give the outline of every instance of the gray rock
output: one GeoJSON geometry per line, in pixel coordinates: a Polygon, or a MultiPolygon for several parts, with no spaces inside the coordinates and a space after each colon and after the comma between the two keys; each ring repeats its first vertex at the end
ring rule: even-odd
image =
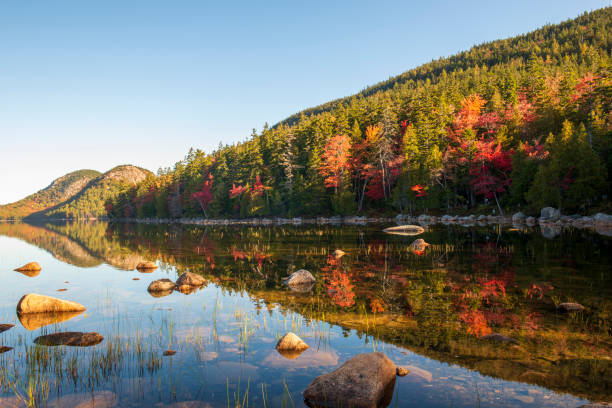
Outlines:
{"type": "Polygon", "coordinates": [[[546,207],[541,209],[541,213],[540,218],[543,220],[548,220],[555,221],[559,219],[561,214],[559,210],[552,207],[546,207]]]}
{"type": "Polygon", "coordinates": [[[289,276],[284,282],[288,286],[293,288],[294,287],[308,286],[308,285],[312,286],[316,281],[314,277],[308,270],[300,269],[289,276]]]}
{"type": "Polygon", "coordinates": [[[512,216],[512,223],[521,223],[525,221],[526,217],[524,213],[520,212],[516,213],[512,216]]]}
{"type": "Polygon", "coordinates": [[[393,362],[382,353],[376,352],[356,355],[336,370],[330,373],[322,375],[314,379],[304,392],[304,398],[309,406],[326,407],[374,408],[388,405],[391,399],[395,382],[396,368],[393,362]]]}
{"type": "Polygon", "coordinates": [[[593,219],[596,224],[611,225],[612,225],[612,215],[610,215],[602,213],[597,213],[593,218],[593,219]]]}
{"type": "Polygon", "coordinates": [[[410,246],[411,249],[417,251],[425,251],[427,247],[431,245],[428,243],[423,239],[419,238],[412,242],[410,246]]]}
{"type": "Polygon", "coordinates": [[[527,217],[525,221],[528,226],[532,226],[536,225],[537,222],[536,218],[529,216],[531,217],[527,217]]]}

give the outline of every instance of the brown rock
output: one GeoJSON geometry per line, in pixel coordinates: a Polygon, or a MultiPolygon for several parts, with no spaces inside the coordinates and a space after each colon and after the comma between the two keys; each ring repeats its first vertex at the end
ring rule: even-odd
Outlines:
{"type": "Polygon", "coordinates": [[[572,302],[568,302],[566,303],[562,303],[557,306],[557,311],[562,312],[566,312],[566,313],[583,311],[585,308],[581,304],[572,302]]]}
{"type": "Polygon", "coordinates": [[[18,318],[23,327],[28,330],[32,331],[44,326],[48,325],[55,324],[71,319],[83,313],[81,310],[76,312],[69,312],[47,313],[34,313],[18,314],[18,318]]]}
{"type": "Polygon", "coordinates": [[[86,309],[84,306],[78,303],[42,295],[36,294],[25,294],[20,300],[17,306],[17,314],[38,313],[48,313],[85,311],[86,309]]]}
{"type": "Polygon", "coordinates": [[[136,269],[142,272],[151,272],[159,267],[153,262],[148,261],[144,261],[137,264],[136,269]]]}
{"type": "Polygon", "coordinates": [[[2,333],[14,327],[14,324],[0,324],[0,333],[2,333]]]}
{"type": "Polygon", "coordinates": [[[360,354],[352,358],[335,371],[320,376],[314,379],[304,392],[304,397],[307,404],[312,407],[336,407],[373,408],[384,406],[390,402],[395,382],[396,368],[393,362],[380,352],[360,354]]]}
{"type": "Polygon", "coordinates": [[[0,346],[0,354],[7,352],[13,349],[12,347],[4,346],[0,346]]]}
{"type": "Polygon", "coordinates": [[[51,334],[40,336],[33,340],[35,344],[49,346],[56,346],[63,345],[68,346],[87,347],[96,345],[103,341],[104,337],[95,332],[90,332],[86,333],[80,332],[60,332],[51,334]]]}
{"type": "Polygon", "coordinates": [[[293,333],[289,332],[284,336],[277,342],[276,349],[280,354],[289,359],[294,359],[296,358],[309,347],[303,340],[293,333]]]}
{"type": "Polygon", "coordinates": [[[177,279],[176,284],[179,287],[184,285],[195,286],[202,286],[206,284],[207,280],[203,277],[194,273],[189,272],[185,272],[177,279]]]}
{"type": "Polygon", "coordinates": [[[175,350],[167,350],[163,352],[163,356],[171,356],[177,353],[175,350]]]}
{"type": "Polygon", "coordinates": [[[22,272],[32,272],[41,271],[41,266],[36,262],[31,262],[26,264],[21,267],[15,269],[15,271],[22,272]]]}
{"type": "Polygon", "coordinates": [[[176,285],[173,281],[163,278],[165,279],[154,280],[156,281],[151,282],[147,289],[150,292],[161,292],[170,291],[174,290],[176,285]]]}
{"type": "Polygon", "coordinates": [[[410,370],[406,369],[408,368],[401,367],[397,367],[396,370],[396,375],[401,377],[405,376],[410,373],[410,370]]]}

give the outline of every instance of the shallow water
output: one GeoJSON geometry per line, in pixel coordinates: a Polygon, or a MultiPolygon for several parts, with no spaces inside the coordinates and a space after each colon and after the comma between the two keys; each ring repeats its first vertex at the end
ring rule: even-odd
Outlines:
{"type": "Polygon", "coordinates": [[[0,223],[0,322],[17,325],[0,335],[0,345],[15,348],[0,355],[0,406],[19,406],[28,400],[39,406],[75,406],[92,398],[98,406],[166,406],[185,401],[202,401],[201,406],[304,407],[302,392],[316,376],[333,370],[358,353],[381,351],[411,374],[397,378],[390,407],[513,407],[534,406],[577,407],[591,400],[609,400],[612,387],[612,344],[610,329],[612,311],[611,238],[585,231],[567,229],[553,239],[544,238],[539,230],[515,230],[510,228],[438,226],[418,236],[433,244],[423,252],[411,250],[409,244],[416,238],[383,234],[383,226],[240,227],[157,226],[97,223],[35,225],[0,223]],[[19,320],[14,308],[24,293],[39,293],[83,303],[88,311],[78,315],[19,320]],[[149,282],[161,278],[175,279],[186,269],[207,277],[209,285],[188,295],[177,292],[158,298],[147,293],[149,282]],[[39,346],[32,342],[39,335],[67,331],[100,332],[105,341],[93,347],[39,346]],[[297,358],[287,359],[274,349],[277,339],[288,331],[294,331],[311,346],[297,358]],[[282,278],[301,268],[311,270],[318,283],[307,293],[292,292],[282,286],[282,278]],[[587,311],[568,315],[556,312],[555,304],[570,301],[582,303],[587,311]],[[33,278],[12,270],[30,261],[38,261],[44,269],[33,278]],[[150,274],[133,270],[140,260],[155,260],[161,267],[150,274]],[[496,343],[482,337],[497,332],[516,339],[517,344],[496,343]],[[348,253],[339,260],[330,255],[338,247],[348,253]],[[177,352],[172,356],[162,356],[169,349],[177,352]]]}

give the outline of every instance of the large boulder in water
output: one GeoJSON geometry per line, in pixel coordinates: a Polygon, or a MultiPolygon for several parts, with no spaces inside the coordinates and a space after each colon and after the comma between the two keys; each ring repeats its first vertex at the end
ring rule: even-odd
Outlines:
{"type": "Polygon", "coordinates": [[[150,292],[161,292],[170,291],[174,290],[175,286],[176,286],[174,282],[168,279],[163,278],[165,279],[154,280],[156,281],[151,282],[147,289],[150,292]]]}
{"type": "Polygon", "coordinates": [[[58,346],[63,345],[68,346],[87,347],[96,345],[103,341],[104,337],[97,333],[93,332],[86,333],[80,332],[60,332],[51,334],[40,336],[33,340],[35,344],[49,346],[58,346]]]}
{"type": "Polygon", "coordinates": [[[322,375],[314,379],[304,392],[304,398],[307,404],[312,407],[336,407],[373,408],[384,406],[390,402],[395,382],[396,368],[393,362],[381,352],[359,354],[352,358],[336,370],[330,373],[322,375]]]}
{"type": "Polygon", "coordinates": [[[36,294],[26,294],[19,300],[17,307],[17,314],[38,313],[47,313],[70,312],[78,312],[87,310],[84,306],[78,303],[47,296],[36,294]]]}
{"type": "Polygon", "coordinates": [[[519,224],[525,221],[526,217],[525,213],[519,212],[512,215],[512,223],[515,224],[519,224]]]}
{"type": "Polygon", "coordinates": [[[34,272],[41,271],[41,266],[36,262],[31,262],[26,264],[21,267],[15,269],[15,271],[24,272],[34,272]]]}
{"type": "Polygon", "coordinates": [[[179,287],[187,285],[190,286],[202,286],[206,284],[207,280],[203,277],[194,273],[189,272],[185,272],[176,280],[176,286],[179,287]]]}

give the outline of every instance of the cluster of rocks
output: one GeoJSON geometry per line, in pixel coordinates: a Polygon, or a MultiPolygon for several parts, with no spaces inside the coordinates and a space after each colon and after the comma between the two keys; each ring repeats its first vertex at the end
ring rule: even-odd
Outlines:
{"type": "Polygon", "coordinates": [[[393,218],[385,217],[347,216],[334,216],[330,217],[302,218],[303,217],[286,218],[280,217],[258,218],[236,219],[215,219],[193,218],[167,219],[169,218],[129,218],[124,220],[126,221],[147,224],[175,224],[198,225],[213,226],[236,225],[264,226],[285,225],[339,225],[343,224],[350,225],[365,225],[369,223],[379,223],[392,222],[393,218]]]}
{"type": "Polygon", "coordinates": [[[175,290],[185,294],[190,294],[208,283],[206,279],[199,275],[189,272],[185,272],[174,282],[166,278],[156,280],[150,283],[147,289],[150,294],[155,297],[162,297],[170,295],[175,290]]]}
{"type": "MultiPolygon", "coordinates": [[[[72,318],[86,310],[84,306],[76,302],[56,298],[39,294],[31,293],[23,296],[19,301],[17,305],[16,310],[18,317],[26,329],[31,330],[38,328],[45,325],[52,324],[72,318]]],[[[88,347],[98,344],[104,340],[104,337],[95,332],[58,332],[40,336],[34,339],[35,344],[47,346],[65,346],[88,347]]],[[[11,324],[0,324],[0,333],[1,333],[15,326],[11,324]]],[[[8,351],[13,348],[0,346],[0,353],[8,351]]]]}

